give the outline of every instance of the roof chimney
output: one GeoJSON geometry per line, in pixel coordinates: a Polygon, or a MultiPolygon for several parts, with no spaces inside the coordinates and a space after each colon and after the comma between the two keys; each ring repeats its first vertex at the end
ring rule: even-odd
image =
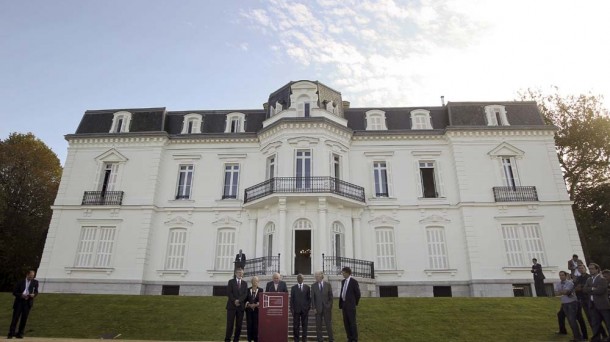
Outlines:
{"type": "Polygon", "coordinates": [[[445,102],[443,94],[441,97],[440,95],[442,106],[445,106],[445,102]]]}
{"type": "Polygon", "coordinates": [[[350,102],[348,101],[342,101],[342,105],[344,110],[349,109],[350,107],[350,102]]]}

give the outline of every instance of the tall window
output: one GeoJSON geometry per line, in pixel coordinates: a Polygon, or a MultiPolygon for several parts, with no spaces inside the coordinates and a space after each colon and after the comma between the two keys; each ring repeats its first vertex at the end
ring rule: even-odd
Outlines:
{"type": "Polygon", "coordinates": [[[191,196],[192,185],[193,179],[194,165],[179,165],[178,183],[176,197],[176,199],[189,199],[191,196]]]}
{"type": "Polygon", "coordinates": [[[271,262],[271,258],[273,255],[273,236],[275,231],[275,227],[274,223],[270,222],[266,225],[264,232],[263,247],[263,255],[268,258],[268,263],[270,266],[271,262]]]}
{"type": "Polygon", "coordinates": [[[225,133],[237,133],[244,132],[245,118],[245,114],[237,112],[233,113],[231,113],[227,115],[227,119],[226,124],[225,133]]]}
{"type": "Polygon", "coordinates": [[[449,267],[446,243],[445,239],[444,228],[440,227],[428,227],[426,231],[428,247],[429,265],[429,269],[448,269],[449,267]]]}
{"type": "Polygon", "coordinates": [[[387,170],[387,166],[386,162],[373,162],[373,170],[375,190],[375,197],[389,197],[388,179],[387,170]]]}
{"type": "Polygon", "coordinates": [[[345,257],[345,237],[343,225],[339,222],[334,222],[332,226],[333,238],[332,240],[333,244],[333,251],[335,256],[340,257],[345,257]]]}
{"type": "Polygon", "coordinates": [[[241,122],[239,118],[232,118],[230,124],[230,132],[232,133],[236,133],[241,131],[241,122]]]}
{"type": "Polygon", "coordinates": [[[376,253],[377,257],[376,268],[383,270],[392,270],[396,269],[395,251],[394,238],[393,228],[375,228],[376,240],[376,253]]]}
{"type": "Polygon", "coordinates": [[[432,161],[420,161],[419,166],[420,176],[421,180],[422,194],[424,198],[435,198],[439,197],[435,172],[435,163],[432,161]]]}
{"type": "Polygon", "coordinates": [[[202,115],[194,113],[190,114],[185,115],[183,122],[183,127],[181,133],[184,134],[192,134],[201,133],[202,119],[202,115]]]}
{"type": "Polygon", "coordinates": [[[117,175],[118,173],[119,163],[103,163],[103,170],[100,181],[99,190],[103,193],[109,191],[114,191],[117,175]]]}
{"type": "Polygon", "coordinates": [[[267,174],[267,179],[270,179],[275,177],[276,157],[276,155],[274,155],[267,158],[267,169],[266,176],[267,174]]]}
{"type": "Polygon", "coordinates": [[[332,172],[331,176],[337,179],[341,179],[341,160],[340,156],[336,154],[332,154],[332,172]]]}
{"type": "Polygon", "coordinates": [[[226,228],[222,228],[224,229],[219,229],[217,234],[216,253],[215,270],[233,270],[233,263],[235,255],[235,239],[236,235],[234,229],[226,228]]]}
{"type": "Polygon", "coordinates": [[[539,224],[502,224],[502,231],[505,249],[507,256],[508,266],[528,266],[531,259],[535,258],[542,264],[546,263],[541,236],[539,224]]]}
{"type": "Polygon", "coordinates": [[[418,109],[420,110],[415,110],[411,112],[411,126],[413,130],[426,129],[432,129],[430,113],[428,110],[418,109]]]}
{"type": "Polygon", "coordinates": [[[122,112],[118,112],[114,113],[112,124],[109,133],[118,133],[129,132],[129,128],[131,119],[131,114],[130,112],[120,111],[122,112]]]}
{"type": "Polygon", "coordinates": [[[295,168],[296,184],[296,188],[300,189],[307,188],[311,188],[311,181],[312,159],[312,154],[311,150],[296,150],[296,163],[295,168]]]}
{"type": "Polygon", "coordinates": [[[239,164],[225,164],[225,175],[224,184],[223,199],[230,198],[234,199],[237,198],[239,179],[239,164]]]}
{"type": "Polygon", "coordinates": [[[370,110],[365,113],[366,121],[366,130],[387,130],[385,112],[380,110],[370,110]]]}
{"type": "Polygon", "coordinates": [[[185,260],[186,247],[187,235],[187,230],[182,228],[175,228],[170,230],[169,234],[167,252],[165,266],[165,270],[183,270],[185,266],[184,264],[185,260]]]}
{"type": "Polygon", "coordinates": [[[75,263],[75,267],[108,267],[110,266],[113,249],[114,240],[116,228],[112,226],[84,226],[82,228],[75,263]]]}
{"type": "Polygon", "coordinates": [[[504,181],[505,186],[511,187],[515,187],[519,185],[515,164],[515,159],[512,157],[501,157],[502,169],[503,183],[504,181]]]}

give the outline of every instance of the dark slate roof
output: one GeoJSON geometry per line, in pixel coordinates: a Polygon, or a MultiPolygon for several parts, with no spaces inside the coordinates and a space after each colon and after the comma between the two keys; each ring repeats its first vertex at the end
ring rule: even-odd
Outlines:
{"type": "Polygon", "coordinates": [[[505,106],[507,118],[510,126],[532,126],[545,125],[543,118],[538,109],[536,102],[532,101],[514,102],[450,102],[447,104],[448,112],[450,118],[451,126],[486,126],[485,112],[484,107],[490,105],[500,105],[505,106]]]}
{"type": "Polygon", "coordinates": [[[291,106],[290,95],[293,93],[291,88],[293,84],[301,82],[307,82],[315,84],[317,88],[318,100],[318,106],[322,108],[328,102],[334,102],[339,109],[338,113],[341,118],[343,115],[341,93],[329,87],[318,81],[302,80],[297,81],[291,81],[271,94],[270,95],[268,101],[268,105],[275,108],[277,102],[281,103],[283,108],[285,109],[291,106]]]}
{"type": "Polygon", "coordinates": [[[119,109],[97,110],[90,110],[86,111],[76,131],[76,134],[97,133],[109,133],[112,123],[114,113],[121,111],[126,111],[132,113],[132,116],[129,129],[130,132],[140,132],[163,131],[163,125],[165,108],[141,108],[139,109],[119,109]]]}
{"type": "Polygon", "coordinates": [[[201,114],[203,121],[202,133],[224,133],[226,125],[226,115],[235,112],[243,113],[245,116],[245,132],[250,132],[254,133],[262,129],[266,114],[264,110],[260,109],[261,110],[206,110],[184,111],[172,111],[166,113],[165,130],[170,134],[180,134],[182,130],[183,120],[184,116],[192,113],[201,114]]]}
{"type": "Polygon", "coordinates": [[[362,130],[366,130],[366,112],[370,110],[381,110],[385,112],[386,122],[388,130],[406,130],[411,129],[411,111],[419,109],[429,110],[433,129],[445,129],[448,125],[448,119],[446,107],[402,107],[388,108],[378,107],[374,108],[370,108],[350,108],[345,111],[345,117],[348,121],[348,127],[355,131],[362,130]]]}

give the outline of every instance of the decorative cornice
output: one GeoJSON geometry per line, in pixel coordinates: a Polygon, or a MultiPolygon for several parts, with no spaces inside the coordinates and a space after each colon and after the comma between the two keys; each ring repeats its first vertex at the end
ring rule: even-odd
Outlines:
{"type": "Polygon", "coordinates": [[[389,225],[397,225],[401,222],[389,216],[385,215],[381,215],[369,221],[369,222],[372,226],[389,225]]]}
{"type": "Polygon", "coordinates": [[[193,226],[193,222],[187,220],[181,216],[177,216],[177,217],[163,223],[167,226],[178,227],[182,227],[189,226],[189,227],[193,226]]]}
{"type": "Polygon", "coordinates": [[[242,222],[239,221],[233,218],[228,216],[224,216],[224,217],[212,222],[212,224],[218,227],[224,226],[228,226],[233,227],[241,226],[242,222]]]}

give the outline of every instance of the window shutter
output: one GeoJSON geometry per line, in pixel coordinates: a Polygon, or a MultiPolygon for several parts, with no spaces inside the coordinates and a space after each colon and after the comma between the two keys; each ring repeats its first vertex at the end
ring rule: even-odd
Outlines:
{"type": "Polygon", "coordinates": [[[499,159],[500,167],[500,171],[502,179],[502,185],[505,186],[510,186],[510,184],[506,174],[505,165],[504,166],[505,160],[504,162],[505,157],[500,157],[499,159]]]}
{"type": "Polygon", "coordinates": [[[100,229],[98,246],[97,251],[95,266],[98,267],[106,267],[110,266],[110,261],[113,249],[113,245],[115,234],[115,227],[101,227],[100,229]]]}
{"type": "Polygon", "coordinates": [[[517,164],[515,156],[510,158],[511,162],[511,165],[514,179],[515,185],[515,186],[519,186],[521,185],[520,180],[517,164]]]}
{"type": "Polygon", "coordinates": [[[522,255],[522,250],[519,236],[518,227],[517,225],[502,225],[502,230],[505,248],[507,254],[507,258],[509,266],[524,266],[522,255]]]}
{"type": "Polygon", "coordinates": [[[114,163],[112,164],[111,165],[111,171],[107,188],[107,191],[113,191],[115,190],[115,186],[118,173],[119,164],[118,163],[114,163]]]}
{"type": "Polygon", "coordinates": [[[436,181],[438,197],[445,197],[445,190],[444,186],[443,175],[441,166],[441,162],[437,160],[436,162],[435,160],[436,172],[436,181]]]}
{"type": "Polygon", "coordinates": [[[416,188],[416,193],[419,198],[423,197],[422,182],[421,174],[419,166],[419,161],[415,159],[414,166],[414,178],[416,185],[415,190],[416,188]]]}
{"type": "Polygon", "coordinates": [[[371,187],[370,189],[371,197],[376,197],[375,178],[375,172],[374,165],[374,161],[369,161],[368,163],[370,179],[371,181],[371,187]]]}
{"type": "Polygon", "coordinates": [[[81,232],[81,236],[76,259],[75,264],[76,267],[88,267],[92,266],[93,257],[95,244],[97,233],[97,227],[83,227],[81,232]]]}
{"type": "Polygon", "coordinates": [[[392,176],[391,165],[390,161],[386,161],[386,171],[387,181],[388,193],[388,197],[394,197],[393,185],[392,176]]]}

